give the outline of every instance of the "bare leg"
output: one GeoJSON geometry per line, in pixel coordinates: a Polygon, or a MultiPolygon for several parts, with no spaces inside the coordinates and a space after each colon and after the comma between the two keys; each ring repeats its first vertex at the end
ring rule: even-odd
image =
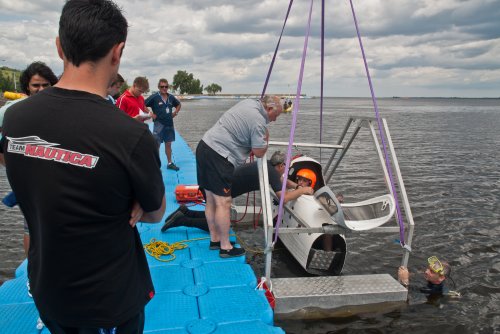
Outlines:
{"type": "Polygon", "coordinates": [[[215,241],[220,241],[221,245],[221,249],[228,250],[233,248],[229,241],[230,219],[230,210],[232,201],[231,197],[226,197],[220,196],[213,194],[215,201],[216,206],[215,213],[215,225],[217,229],[220,240],[212,240],[215,241]]]}
{"type": "Polygon", "coordinates": [[[206,190],[205,189],[206,199],[205,214],[210,234],[210,237],[212,242],[216,242],[220,241],[220,239],[216,225],[215,221],[216,217],[216,205],[215,196],[217,196],[210,191],[206,190]]]}
{"type": "Polygon", "coordinates": [[[170,164],[172,161],[172,153],[171,142],[165,142],[165,153],[167,157],[168,164],[170,164]]]}

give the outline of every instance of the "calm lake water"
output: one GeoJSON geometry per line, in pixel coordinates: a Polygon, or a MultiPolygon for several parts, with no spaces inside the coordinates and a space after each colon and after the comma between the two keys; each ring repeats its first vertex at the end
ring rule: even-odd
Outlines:
{"type": "MultiPolygon", "coordinates": [[[[378,101],[381,115],[387,119],[403,176],[415,223],[415,231],[409,265],[412,276],[408,303],[361,308],[350,308],[334,312],[303,312],[295,317],[280,317],[274,323],[289,333],[492,333],[500,331],[500,209],[500,154],[500,99],[423,99],[382,99],[378,101]],[[417,289],[425,284],[421,271],[431,254],[451,263],[454,285],[450,280],[447,285],[463,294],[460,299],[444,298],[430,302],[417,289]]],[[[323,143],[335,143],[349,115],[374,117],[371,99],[335,98],[324,100],[323,127],[320,131],[319,99],[301,99],[295,142],[319,142],[321,132],[323,143]]],[[[362,200],[384,193],[384,187],[380,167],[367,131],[362,131],[329,184],[334,190],[343,192],[347,203],[362,200]]],[[[401,247],[393,241],[400,235],[381,234],[355,234],[347,237],[348,254],[343,274],[389,273],[395,276],[401,260],[401,247]]],[[[197,100],[184,102],[182,110],[175,122],[176,128],[194,150],[203,133],[237,100],[197,100]]],[[[22,249],[22,218],[18,211],[0,206],[0,282],[13,277],[14,271],[24,257],[22,249]]],[[[285,249],[275,252],[273,260],[273,277],[306,276],[302,269],[285,249]]],[[[270,128],[271,140],[288,141],[292,116],[283,114],[270,128]]],[[[250,245],[262,245],[263,231],[246,226],[236,226],[239,236],[250,245]]],[[[264,268],[262,256],[249,254],[249,261],[259,277],[264,268]]],[[[300,150],[323,162],[327,160],[329,152],[314,150],[300,150]]],[[[0,167],[0,197],[8,191],[4,169],[0,167]]]]}

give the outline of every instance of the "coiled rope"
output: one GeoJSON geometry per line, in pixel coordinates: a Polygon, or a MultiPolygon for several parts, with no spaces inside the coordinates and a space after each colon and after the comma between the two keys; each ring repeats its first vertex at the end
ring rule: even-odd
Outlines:
{"type": "MultiPolygon", "coordinates": [[[[152,238],[148,244],[144,244],[144,249],[147,254],[162,262],[170,262],[176,259],[175,251],[184,249],[188,247],[188,243],[190,242],[210,239],[210,237],[204,237],[198,238],[185,240],[181,240],[173,243],[170,243],[152,238]]],[[[260,255],[264,254],[264,249],[257,247],[252,247],[246,243],[240,238],[233,234],[229,236],[236,236],[237,243],[243,246],[247,252],[255,254],[260,255]]]]}
{"type": "Polygon", "coordinates": [[[196,239],[188,240],[184,240],[176,242],[169,244],[168,242],[156,240],[155,238],[152,238],[148,244],[144,244],[144,248],[145,252],[159,261],[164,262],[169,262],[175,260],[176,255],[174,254],[175,250],[179,250],[184,249],[188,247],[186,243],[196,239]],[[167,256],[169,258],[161,258],[167,256]]]}

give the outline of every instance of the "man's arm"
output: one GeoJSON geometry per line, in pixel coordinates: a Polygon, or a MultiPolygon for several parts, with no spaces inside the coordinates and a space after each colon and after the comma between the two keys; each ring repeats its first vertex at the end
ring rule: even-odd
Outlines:
{"type": "Polygon", "coordinates": [[[150,223],[157,223],[161,221],[165,212],[166,207],[166,203],[165,196],[163,196],[162,201],[161,207],[157,210],[149,212],[145,212],[143,213],[141,218],[140,219],[141,222],[150,223]]]}
{"type": "Polygon", "coordinates": [[[261,158],[262,158],[267,151],[267,147],[263,148],[252,148],[252,152],[256,157],[261,158]]]}
{"type": "Polygon", "coordinates": [[[3,153],[0,153],[0,165],[1,165],[5,166],[5,162],[3,153]]]}
{"type": "Polygon", "coordinates": [[[173,99],[173,106],[175,107],[175,111],[173,113],[172,117],[176,117],[181,109],[182,105],[180,101],[173,95],[168,95],[171,96],[173,99]]]}
{"type": "Polygon", "coordinates": [[[150,212],[145,212],[137,201],[134,201],[131,213],[131,216],[129,220],[129,226],[134,227],[138,222],[151,223],[156,223],[160,222],[165,212],[166,206],[165,196],[163,196],[161,207],[157,210],[150,212]]]}
{"type": "Polygon", "coordinates": [[[285,186],[289,189],[297,189],[298,185],[297,183],[296,183],[291,180],[287,179],[287,186],[285,186]]]}
{"type": "Polygon", "coordinates": [[[269,137],[269,133],[267,127],[265,130],[265,136],[264,138],[266,142],[266,146],[263,148],[252,148],[251,152],[257,157],[260,158],[262,158],[267,151],[268,147],[269,137]]]}
{"type": "Polygon", "coordinates": [[[179,101],[179,103],[176,107],[174,112],[172,116],[173,117],[177,116],[181,108],[181,104],[179,101]]]}
{"type": "MultiPolygon", "coordinates": [[[[294,190],[288,191],[285,192],[284,204],[285,203],[289,202],[287,201],[295,200],[301,196],[302,195],[313,195],[314,191],[313,188],[309,187],[302,187],[294,190]]],[[[279,191],[275,193],[279,199],[281,196],[281,191],[279,191]]]]}

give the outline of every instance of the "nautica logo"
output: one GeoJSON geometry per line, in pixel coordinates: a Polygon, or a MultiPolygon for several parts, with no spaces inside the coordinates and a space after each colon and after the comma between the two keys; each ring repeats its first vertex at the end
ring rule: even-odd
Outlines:
{"type": "Polygon", "coordinates": [[[52,160],[60,163],[69,164],[80,167],[91,168],[95,167],[99,158],[88,154],[84,154],[77,152],[54,147],[60,145],[56,143],[50,143],[36,136],[30,136],[18,138],[6,137],[9,141],[7,149],[8,152],[20,154],[29,157],[47,160],[52,160]]]}

